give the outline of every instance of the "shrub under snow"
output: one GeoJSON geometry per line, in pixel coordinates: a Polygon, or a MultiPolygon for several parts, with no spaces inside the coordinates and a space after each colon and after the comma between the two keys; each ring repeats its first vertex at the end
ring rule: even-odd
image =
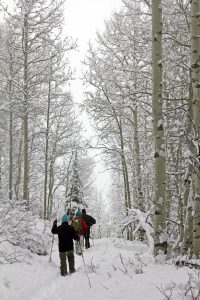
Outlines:
{"type": "Polygon", "coordinates": [[[0,205],[0,263],[6,262],[11,263],[22,260],[26,257],[31,255],[31,253],[42,255],[47,255],[49,251],[50,247],[51,239],[51,235],[50,226],[48,221],[44,221],[35,216],[29,211],[26,208],[23,204],[16,203],[12,204],[8,202],[0,205]]]}

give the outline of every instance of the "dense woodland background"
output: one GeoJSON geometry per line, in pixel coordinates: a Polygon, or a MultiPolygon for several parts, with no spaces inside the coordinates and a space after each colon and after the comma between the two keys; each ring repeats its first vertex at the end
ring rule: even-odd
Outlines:
{"type": "Polygon", "coordinates": [[[15,10],[9,10],[4,2],[0,1],[1,13],[0,46],[0,93],[1,97],[0,112],[1,117],[0,130],[0,249],[1,260],[14,261],[16,256],[9,257],[5,250],[5,243],[41,254],[48,254],[50,236],[49,229],[50,223],[57,215],[73,205],[77,208],[88,207],[93,216],[97,218],[97,224],[94,231],[95,237],[112,236],[123,237],[131,240],[137,238],[150,244],[153,236],[155,256],[162,251],[171,255],[181,253],[184,258],[199,258],[200,250],[200,42],[200,0],[176,0],[124,0],[121,10],[113,13],[112,17],[105,22],[105,31],[97,33],[95,42],[90,44],[85,58],[83,80],[87,90],[81,109],[87,112],[98,137],[96,141],[85,139],[70,89],[70,83],[75,77],[70,68],[68,54],[77,48],[76,43],[62,34],[63,20],[64,0],[15,0],[15,10]],[[89,154],[93,148],[101,150],[105,164],[111,173],[112,185],[106,202],[109,209],[105,210],[105,200],[97,194],[95,186],[94,161],[89,154]],[[39,228],[34,227],[37,219],[43,225],[39,228]]]}

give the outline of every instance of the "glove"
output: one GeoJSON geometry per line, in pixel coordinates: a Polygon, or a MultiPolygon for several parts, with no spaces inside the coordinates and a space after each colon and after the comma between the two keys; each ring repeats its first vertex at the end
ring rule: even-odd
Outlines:
{"type": "Polygon", "coordinates": [[[57,219],[55,219],[53,223],[53,225],[57,225],[57,219]]]}

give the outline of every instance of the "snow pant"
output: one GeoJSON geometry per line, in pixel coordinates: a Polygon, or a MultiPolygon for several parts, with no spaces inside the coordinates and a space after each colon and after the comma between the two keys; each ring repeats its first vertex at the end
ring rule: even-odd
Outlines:
{"type": "Polygon", "coordinates": [[[75,267],[74,254],[73,250],[72,250],[65,252],[61,252],[59,253],[60,259],[60,267],[61,275],[67,275],[67,264],[66,257],[68,260],[69,270],[70,272],[74,272],[75,271],[75,267]]]}
{"type": "Polygon", "coordinates": [[[79,241],[75,241],[75,251],[77,255],[81,255],[83,253],[84,243],[84,237],[82,236],[80,236],[80,240],[79,241]]]}
{"type": "Polygon", "coordinates": [[[85,246],[86,250],[88,248],[90,248],[90,240],[89,242],[90,236],[90,232],[89,231],[84,233],[85,242],[85,246]]]}

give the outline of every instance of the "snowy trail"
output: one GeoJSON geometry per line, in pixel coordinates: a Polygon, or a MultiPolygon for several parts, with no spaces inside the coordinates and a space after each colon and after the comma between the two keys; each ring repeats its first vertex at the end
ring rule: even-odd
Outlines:
{"type": "MultiPolygon", "coordinates": [[[[120,240],[102,239],[96,240],[93,247],[84,252],[84,257],[87,268],[87,272],[90,279],[92,288],[90,288],[86,274],[82,257],[75,255],[76,266],[77,272],[71,275],[65,277],[61,277],[59,271],[59,261],[57,245],[55,245],[52,257],[52,262],[48,262],[48,257],[42,257],[34,256],[31,266],[23,263],[4,266],[0,266],[0,300],[55,300],[69,297],[73,299],[78,297],[84,300],[105,300],[119,299],[134,300],[162,300],[163,297],[155,286],[166,285],[173,281],[178,284],[187,282],[187,273],[188,269],[177,269],[172,265],[156,265],[147,250],[146,246],[137,241],[130,243],[120,240]],[[140,258],[143,262],[141,267],[140,258]],[[142,273],[138,272],[142,270],[142,273]]],[[[176,300],[183,299],[176,296],[176,300]]]]}

